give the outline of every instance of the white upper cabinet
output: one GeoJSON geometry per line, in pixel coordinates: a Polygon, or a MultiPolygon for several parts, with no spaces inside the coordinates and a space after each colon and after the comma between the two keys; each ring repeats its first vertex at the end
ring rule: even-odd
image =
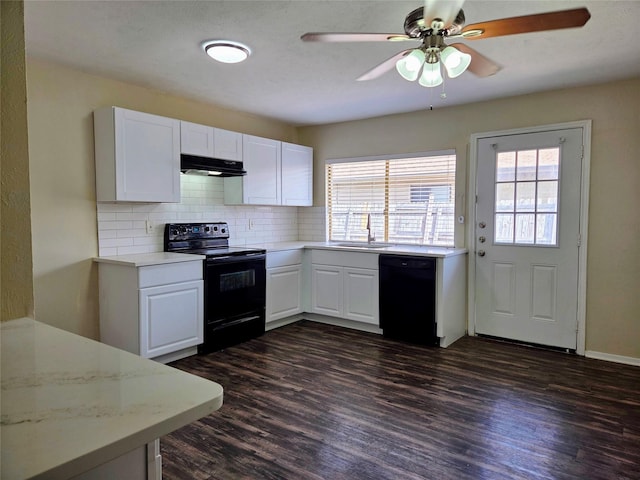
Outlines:
{"type": "Polygon", "coordinates": [[[281,195],[282,201],[282,205],[299,206],[312,206],[313,150],[311,147],[282,142],[282,159],[281,163],[282,167],[281,171],[282,191],[281,195]]]}
{"type": "Polygon", "coordinates": [[[228,160],[243,161],[243,134],[236,132],[217,128],[213,128],[213,137],[214,151],[213,156],[216,158],[228,160]]]}
{"type": "Polygon", "coordinates": [[[245,134],[243,138],[243,158],[244,168],[247,172],[247,176],[224,179],[224,199],[227,204],[282,205],[293,206],[307,206],[312,205],[313,148],[245,134]]]}
{"type": "Polygon", "coordinates": [[[243,157],[243,141],[241,133],[226,130],[184,121],[180,121],[181,153],[219,159],[242,161],[243,157]]]}
{"type": "Polygon", "coordinates": [[[243,135],[244,167],[247,172],[246,176],[242,177],[243,183],[243,203],[269,205],[281,205],[281,178],[277,173],[281,168],[281,154],[280,141],[248,135],[243,135]]]}
{"type": "Polygon", "coordinates": [[[180,121],[180,131],[181,145],[180,149],[181,153],[185,154],[209,157],[213,157],[214,148],[213,143],[213,127],[193,123],[184,121],[180,121]]]}
{"type": "Polygon", "coordinates": [[[94,112],[95,157],[96,165],[96,201],[154,202],[180,202],[180,122],[174,119],[113,107],[105,107],[94,112]]]}

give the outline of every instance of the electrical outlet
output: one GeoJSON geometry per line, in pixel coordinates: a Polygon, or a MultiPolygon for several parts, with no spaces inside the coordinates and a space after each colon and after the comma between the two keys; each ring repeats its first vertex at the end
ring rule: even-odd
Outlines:
{"type": "Polygon", "coordinates": [[[255,223],[253,219],[249,219],[249,230],[253,230],[255,227],[255,223]]]}
{"type": "Polygon", "coordinates": [[[151,220],[146,220],[145,225],[147,234],[153,234],[155,231],[155,227],[151,220]]]}

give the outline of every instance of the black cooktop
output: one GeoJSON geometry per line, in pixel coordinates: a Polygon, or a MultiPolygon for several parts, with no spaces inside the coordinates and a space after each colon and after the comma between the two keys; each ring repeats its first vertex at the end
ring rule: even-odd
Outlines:
{"type": "Polygon", "coordinates": [[[229,228],[227,222],[210,222],[208,223],[177,223],[165,225],[164,247],[165,251],[169,252],[195,254],[205,255],[209,258],[228,256],[236,256],[258,254],[265,254],[266,250],[262,249],[242,247],[229,247],[229,228]]]}

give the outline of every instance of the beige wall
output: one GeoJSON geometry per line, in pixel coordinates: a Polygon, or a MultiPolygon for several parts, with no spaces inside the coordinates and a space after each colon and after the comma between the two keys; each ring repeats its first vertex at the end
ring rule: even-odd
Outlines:
{"type": "MultiPolygon", "coordinates": [[[[473,133],[587,119],[593,119],[587,307],[587,350],[640,358],[640,295],[640,251],[637,247],[640,221],[634,210],[639,203],[640,153],[640,78],[604,85],[543,93],[475,104],[296,130],[290,126],[258,117],[225,110],[151,90],[86,74],[33,59],[27,59],[27,68],[35,310],[36,319],[91,337],[97,337],[97,275],[90,259],[97,254],[92,123],[91,111],[103,105],[114,105],[313,146],[316,160],[314,185],[316,205],[324,205],[324,159],[456,148],[460,159],[457,206],[464,214],[469,135],[473,133]]],[[[457,244],[464,244],[464,230],[456,233],[457,244]]]]}
{"type": "Polygon", "coordinates": [[[222,109],[125,83],[110,80],[29,58],[27,62],[27,75],[31,180],[35,316],[37,320],[92,338],[98,338],[98,300],[97,269],[91,259],[98,254],[92,110],[102,106],[113,105],[282,140],[297,142],[296,132],[293,127],[259,117],[222,109]]]}
{"type": "MultiPolygon", "coordinates": [[[[468,165],[468,144],[470,135],[476,133],[589,119],[593,119],[588,249],[586,343],[587,350],[640,358],[640,249],[637,242],[640,237],[640,217],[637,213],[640,195],[640,78],[597,86],[555,91],[448,108],[300,129],[300,142],[314,146],[315,166],[314,176],[315,205],[324,205],[324,160],[330,158],[353,157],[391,153],[402,153],[455,148],[459,159],[456,192],[464,192],[468,165]]],[[[458,195],[457,208],[459,214],[466,214],[466,200],[458,195]]],[[[456,245],[464,245],[465,233],[461,228],[456,233],[456,245]]]]}
{"type": "Polygon", "coordinates": [[[33,315],[33,285],[31,247],[29,173],[29,159],[27,125],[26,90],[24,44],[24,14],[22,2],[4,2],[0,3],[0,67],[1,71],[0,108],[1,200],[0,221],[1,225],[0,246],[1,270],[0,280],[1,292],[1,310],[0,319],[4,320],[33,315]]]}

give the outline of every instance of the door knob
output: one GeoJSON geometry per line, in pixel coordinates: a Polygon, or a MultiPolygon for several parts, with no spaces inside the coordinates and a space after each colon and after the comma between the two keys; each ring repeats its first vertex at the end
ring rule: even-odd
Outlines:
{"type": "Polygon", "coordinates": [[[484,250],[480,250],[477,252],[478,256],[483,257],[484,257],[486,253],[485,252],[484,250]]]}

